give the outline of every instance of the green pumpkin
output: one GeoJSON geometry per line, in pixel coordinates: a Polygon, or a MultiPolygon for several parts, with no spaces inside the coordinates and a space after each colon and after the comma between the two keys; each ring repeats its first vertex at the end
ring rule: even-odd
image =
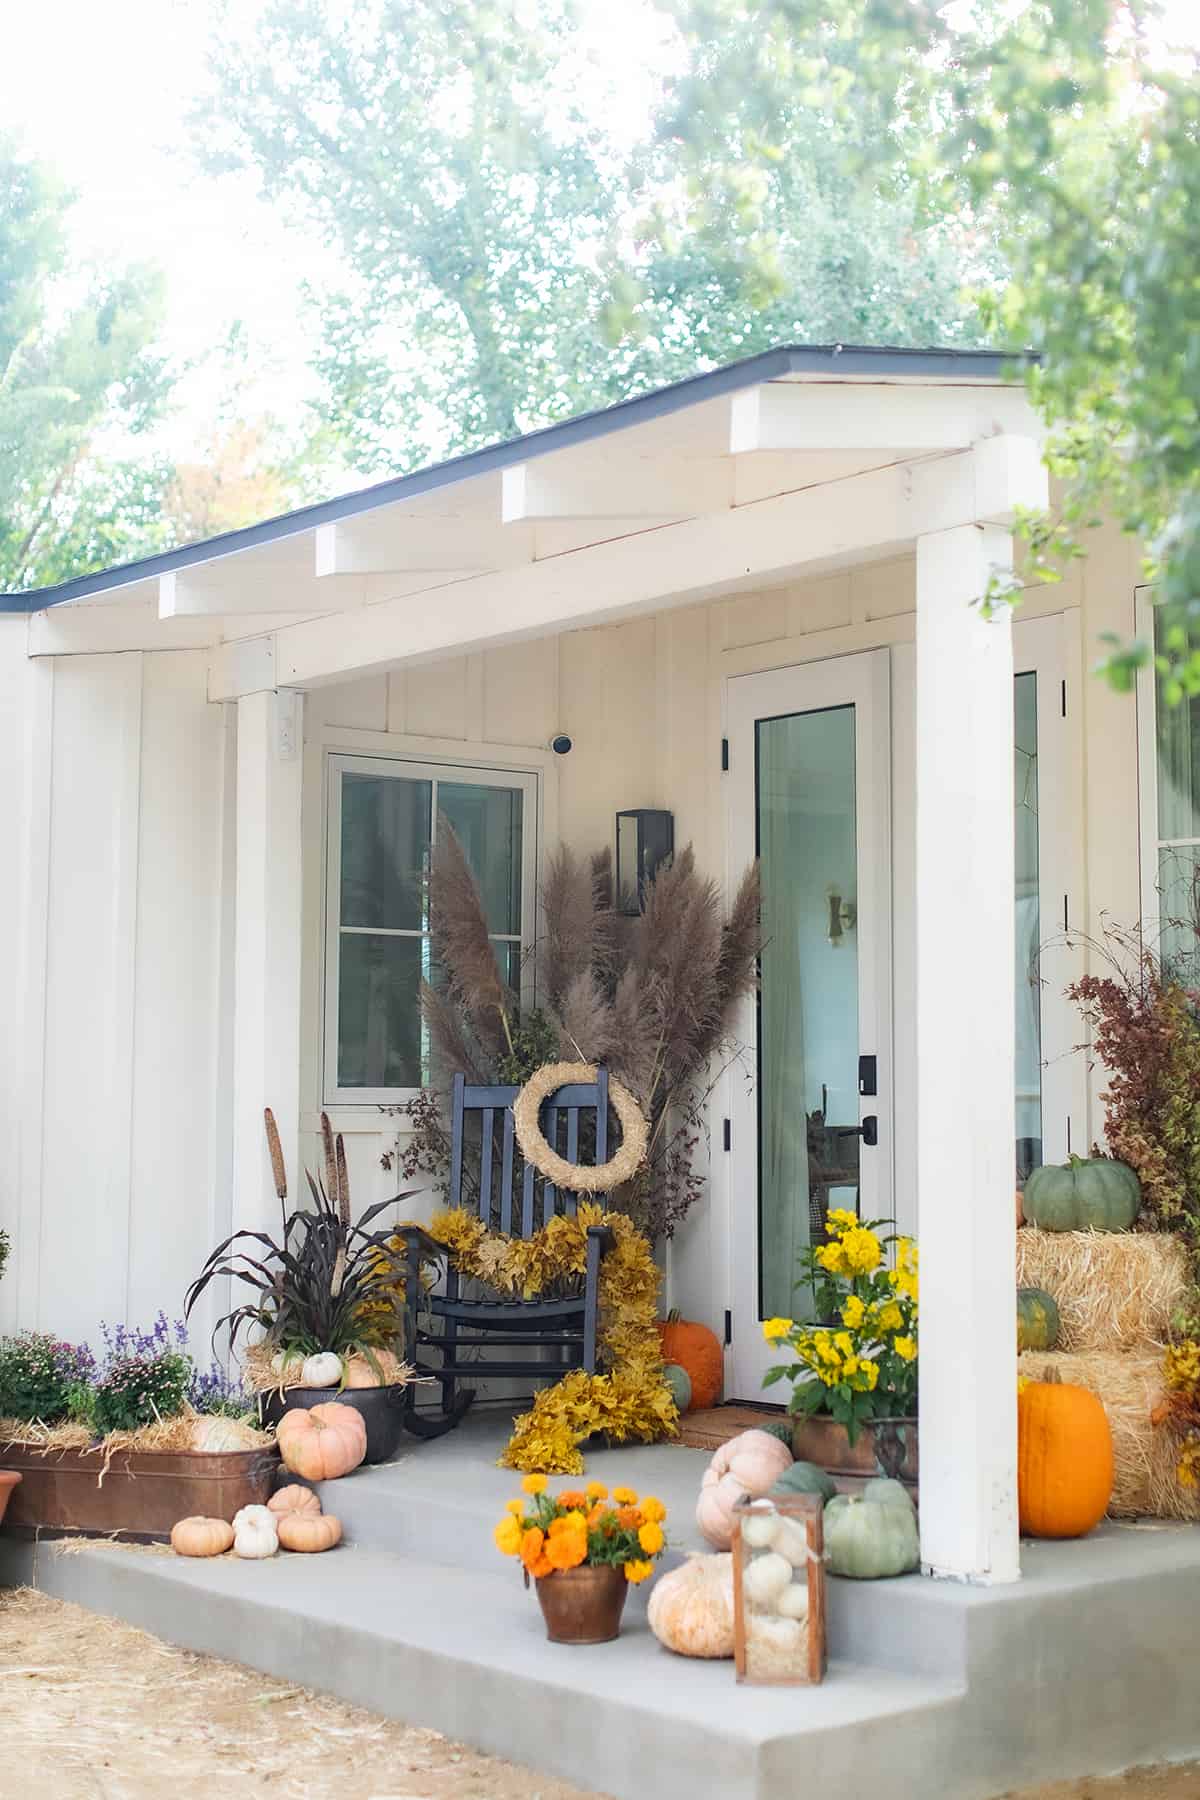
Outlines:
{"type": "Polygon", "coordinates": [[[865,1483],[861,1496],[863,1500],[879,1504],[900,1506],[915,1516],[915,1503],[908,1487],[899,1480],[888,1478],[875,1478],[865,1483]]]}
{"type": "Polygon", "coordinates": [[[1045,1165],[1032,1171],[1025,1185],[1023,1208],[1026,1222],[1046,1231],[1098,1230],[1105,1231],[1128,1231],[1140,1210],[1141,1194],[1139,1179],[1129,1166],[1110,1158],[1085,1159],[1073,1155],[1065,1165],[1045,1165]]]}
{"type": "Polygon", "coordinates": [[[823,1502],[831,1500],[837,1492],[836,1483],[826,1470],[803,1460],[796,1462],[777,1479],[770,1490],[771,1495],[806,1494],[815,1494],[820,1496],[823,1502]]]}
{"type": "Polygon", "coordinates": [[[670,1388],[678,1412],[682,1415],[689,1410],[692,1400],[692,1385],[690,1375],[682,1366],[672,1363],[666,1363],[663,1369],[664,1378],[670,1388]]]}
{"type": "Polygon", "coordinates": [[[764,1420],[757,1428],[776,1438],[790,1449],[792,1444],[793,1432],[793,1421],[787,1417],[764,1420]]]}
{"type": "MultiPolygon", "coordinates": [[[[826,1506],[824,1516],[826,1557],[830,1573],[852,1579],[875,1579],[896,1577],[916,1569],[920,1561],[919,1541],[915,1513],[907,1494],[903,1504],[891,1495],[869,1498],[865,1490],[862,1496],[836,1495],[826,1506]]],[[[890,1489],[900,1484],[888,1483],[890,1489]]]]}
{"type": "Polygon", "coordinates": [[[1023,1287],[1017,1291],[1017,1334],[1019,1351],[1053,1351],[1057,1345],[1060,1331],[1060,1318],[1057,1304],[1050,1294],[1038,1287],[1023,1287]]]}

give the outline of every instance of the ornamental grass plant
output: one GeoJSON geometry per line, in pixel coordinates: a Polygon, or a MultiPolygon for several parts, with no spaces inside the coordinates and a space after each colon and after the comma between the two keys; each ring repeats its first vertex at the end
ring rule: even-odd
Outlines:
{"type": "Polygon", "coordinates": [[[617,1486],[610,1490],[600,1482],[550,1495],[545,1474],[528,1474],[521,1483],[523,1496],[508,1502],[504,1517],[494,1531],[494,1542],[502,1554],[520,1559],[527,1579],[538,1579],[584,1566],[621,1568],[628,1583],[637,1585],[652,1575],[654,1562],[667,1546],[663,1525],[668,1512],[662,1502],[650,1494],[640,1498],[633,1489],[617,1486]]]}
{"type": "Polygon", "coordinates": [[[828,1242],[804,1250],[797,1290],[807,1290],[815,1323],[779,1317],[766,1320],[761,1328],[767,1341],[790,1358],[768,1370],[763,1387],[786,1381],[792,1384],[788,1412],[806,1418],[825,1412],[844,1427],[853,1446],[864,1424],[878,1418],[915,1416],[917,1396],[919,1254],[914,1240],[883,1232],[884,1221],[862,1222],[849,1210],[833,1209],[827,1214],[828,1242]],[[887,1246],[895,1245],[895,1266],[886,1266],[887,1246]]]}

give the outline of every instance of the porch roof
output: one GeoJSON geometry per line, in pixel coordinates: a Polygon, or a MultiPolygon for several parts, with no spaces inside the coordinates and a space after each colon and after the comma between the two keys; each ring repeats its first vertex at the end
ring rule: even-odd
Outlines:
{"type": "Polygon", "coordinates": [[[892,554],[924,532],[970,523],[1009,523],[1017,505],[1037,505],[1044,482],[1036,447],[1038,427],[1009,358],[993,352],[832,346],[784,346],[580,417],[206,541],[32,593],[0,596],[0,609],[28,615],[30,656],[142,649],[205,649],[211,651],[210,697],[221,700],[280,686],[303,687],[782,580],[800,572],[892,554]]]}

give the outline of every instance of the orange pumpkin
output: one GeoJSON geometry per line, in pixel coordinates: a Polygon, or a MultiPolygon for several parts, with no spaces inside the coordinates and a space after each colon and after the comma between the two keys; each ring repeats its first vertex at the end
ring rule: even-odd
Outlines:
{"type": "Polygon", "coordinates": [[[177,1554],[190,1557],[210,1557],[222,1554],[230,1549],[234,1541],[234,1528],[224,1520],[199,1516],[190,1516],[179,1521],[173,1526],[170,1536],[171,1545],[177,1554]]]}
{"type": "Polygon", "coordinates": [[[1085,1388],[1062,1382],[1054,1369],[1048,1369],[1042,1381],[1027,1383],[1018,1396],[1018,1490],[1020,1529],[1029,1536],[1049,1538],[1075,1538],[1092,1530],[1105,1514],[1111,1498],[1114,1478],[1113,1444],[1108,1420],[1099,1398],[1085,1388]]]}
{"type": "Polygon", "coordinates": [[[308,1481],[322,1481],[342,1477],[363,1462],[366,1452],[366,1428],[362,1417],[353,1405],[334,1401],[319,1404],[312,1408],[294,1407],[284,1412],[276,1429],[277,1441],[283,1461],[288,1470],[308,1481]]]}
{"type": "Polygon", "coordinates": [[[658,1327],[663,1361],[681,1366],[690,1378],[692,1391],[691,1409],[700,1410],[715,1405],[720,1397],[723,1381],[723,1350],[715,1333],[703,1324],[681,1319],[678,1309],[672,1309],[665,1321],[660,1321],[658,1327]]]}
{"type": "Polygon", "coordinates": [[[298,1513],[313,1516],[320,1515],[322,1510],[319,1497],[311,1488],[297,1484],[288,1484],[272,1495],[267,1502],[269,1509],[278,1516],[298,1513]]]}
{"type": "Polygon", "coordinates": [[[324,1514],[316,1515],[300,1512],[288,1512],[279,1518],[279,1542],[282,1548],[293,1552],[314,1553],[325,1551],[335,1547],[342,1539],[342,1525],[335,1516],[324,1514]]]}

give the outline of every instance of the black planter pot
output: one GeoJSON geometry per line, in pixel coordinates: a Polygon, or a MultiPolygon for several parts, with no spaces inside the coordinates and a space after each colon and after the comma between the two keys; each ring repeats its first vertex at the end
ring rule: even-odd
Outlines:
{"type": "Polygon", "coordinates": [[[389,1460],[398,1449],[403,1432],[406,1388],[403,1384],[380,1387],[339,1390],[332,1388],[292,1387],[280,1394],[277,1389],[259,1396],[259,1413],[265,1425],[276,1425],[284,1412],[297,1407],[309,1409],[329,1401],[354,1406],[363,1418],[367,1435],[366,1464],[375,1464],[389,1460]]]}

